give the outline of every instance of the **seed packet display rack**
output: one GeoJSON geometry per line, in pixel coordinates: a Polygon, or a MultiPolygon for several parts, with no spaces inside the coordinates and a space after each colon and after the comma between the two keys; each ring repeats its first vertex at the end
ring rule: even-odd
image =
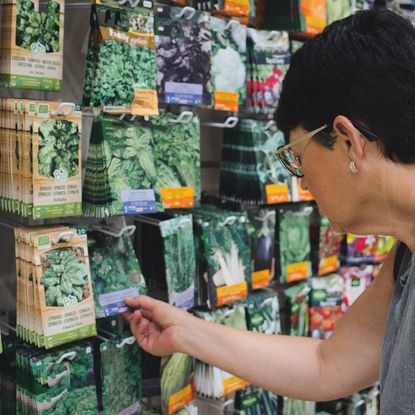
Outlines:
{"type": "MultiPolygon", "coordinates": [[[[213,112],[209,110],[193,109],[191,110],[199,115],[201,120],[202,144],[202,155],[209,152],[209,147],[220,148],[221,142],[220,137],[224,131],[230,133],[241,119],[250,118],[263,123],[263,127],[273,128],[273,125],[268,123],[271,115],[266,115],[238,112],[213,112]]],[[[3,230],[21,226],[35,226],[67,223],[70,219],[47,219],[40,221],[29,219],[24,220],[18,215],[11,213],[1,212],[0,222],[3,230]]],[[[31,93],[14,90],[2,90],[2,95],[7,97],[11,95],[33,99],[37,98],[67,101],[72,102],[80,102],[80,90],[73,95],[68,86],[69,82],[64,83],[63,92],[56,99],[56,95],[31,93]]],[[[199,396],[200,404],[200,413],[229,413],[234,406],[232,393],[228,396],[218,400],[209,399],[204,396],[199,396]],[[209,412],[204,412],[204,408],[208,408],[209,412]]],[[[217,159],[221,157],[217,153],[201,160],[201,166],[204,171],[202,189],[207,189],[214,194],[218,186],[217,176],[211,174],[211,170],[218,170],[219,164],[217,159]]],[[[291,316],[298,312],[305,303],[297,304],[293,300],[290,304],[290,299],[295,298],[298,293],[294,293],[291,297],[284,294],[287,299],[287,307],[282,307],[285,302],[281,301],[281,314],[286,310],[291,310],[289,315],[281,318],[283,325],[282,329],[285,333],[294,332],[299,328],[293,326],[291,316]]],[[[308,278],[312,275],[307,264],[305,276],[303,272],[305,262],[302,257],[298,263],[302,264],[299,269],[285,273],[290,274],[294,279],[285,285],[275,277],[273,287],[267,290],[276,290],[277,285],[279,293],[284,293],[286,288],[297,287],[300,282],[294,282],[298,275],[308,278]]],[[[288,203],[284,198],[285,193],[281,193],[281,188],[274,188],[267,194],[266,188],[262,200],[270,201],[273,197],[283,203],[274,208],[277,212],[293,207],[297,208],[305,203],[308,207],[308,202],[288,203]]],[[[84,112],[83,117],[83,122],[87,127],[82,129],[83,167],[85,166],[89,135],[88,129],[91,119],[91,115],[84,112]]],[[[251,203],[228,200],[225,204],[221,202],[222,207],[227,207],[232,210],[245,211],[252,211],[251,203]]],[[[71,13],[76,14],[82,9],[82,14],[87,13],[85,9],[91,6],[79,3],[67,3],[66,8],[72,12],[68,14],[67,25],[71,25],[71,13]]],[[[94,219],[74,218],[70,222],[90,226],[95,226],[102,231],[109,230],[99,221],[94,219]]],[[[160,106],[167,111],[174,111],[179,118],[183,111],[190,108],[170,105],[160,106]]],[[[101,342],[111,340],[113,336],[108,336],[108,327],[98,329],[101,342]]],[[[123,227],[118,222],[109,222],[110,232],[119,233],[123,227]]],[[[298,189],[297,184],[289,182],[286,187],[296,187],[296,200],[304,197],[298,189]]],[[[230,379],[234,384],[228,383],[229,390],[242,386],[238,379],[230,379]]],[[[274,273],[279,274],[278,268],[282,264],[274,264],[274,273]]],[[[251,315],[251,323],[258,320],[260,316],[251,315]]],[[[7,333],[7,327],[4,323],[0,328],[3,333],[7,333]]],[[[303,287],[301,293],[306,295],[307,288],[303,287]]],[[[127,222],[132,224],[133,217],[129,217],[127,222]]],[[[6,231],[1,233],[1,238],[5,238],[6,231]]],[[[66,48],[65,54],[70,53],[70,49],[66,48]]],[[[14,254],[5,257],[14,259],[14,254]]],[[[257,283],[261,285],[261,280],[258,276],[257,283]]],[[[279,404],[279,412],[283,405],[279,404]]],[[[2,279],[8,276],[2,274],[2,279]]],[[[128,348],[128,342],[123,344],[128,348]]],[[[304,327],[305,322],[299,326],[304,327]]],[[[209,202],[209,197],[204,199],[209,202]]],[[[67,70],[67,64],[63,66],[67,70]]],[[[224,320],[230,316],[224,316],[224,320]]]]}

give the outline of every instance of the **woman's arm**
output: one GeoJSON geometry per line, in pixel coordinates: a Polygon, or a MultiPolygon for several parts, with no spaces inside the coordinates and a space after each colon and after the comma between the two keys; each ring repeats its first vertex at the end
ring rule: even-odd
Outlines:
{"type": "Polygon", "coordinates": [[[389,256],[375,281],[354,304],[338,324],[331,338],[323,341],[300,337],[282,336],[274,336],[239,330],[204,321],[162,302],[142,296],[127,300],[128,305],[138,310],[125,316],[130,319],[130,326],[141,347],[150,353],[158,355],[168,354],[179,351],[223,369],[258,386],[282,395],[305,400],[324,401],[346,396],[373,384],[379,377],[381,350],[388,311],[393,289],[393,266],[395,254],[395,248],[389,256]]]}

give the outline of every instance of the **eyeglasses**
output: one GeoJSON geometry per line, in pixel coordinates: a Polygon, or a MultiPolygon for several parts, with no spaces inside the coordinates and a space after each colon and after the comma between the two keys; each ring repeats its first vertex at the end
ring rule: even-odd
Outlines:
{"type": "MultiPolygon", "coordinates": [[[[301,164],[301,158],[295,155],[291,148],[299,143],[304,141],[313,137],[320,132],[328,127],[328,124],[326,124],[310,132],[301,137],[297,140],[289,144],[282,146],[278,147],[275,153],[276,156],[288,173],[297,177],[302,178],[304,175],[301,164]]],[[[364,127],[354,122],[353,123],[354,127],[364,135],[371,142],[375,141],[379,138],[364,127]]]]}

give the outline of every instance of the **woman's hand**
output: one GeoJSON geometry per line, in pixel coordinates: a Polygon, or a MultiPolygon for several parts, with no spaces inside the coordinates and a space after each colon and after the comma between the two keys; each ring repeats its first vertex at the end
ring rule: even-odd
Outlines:
{"type": "Polygon", "coordinates": [[[124,313],[124,316],[129,322],[131,330],[141,348],[152,355],[161,356],[183,351],[180,345],[180,335],[186,322],[194,318],[188,313],[164,302],[156,300],[147,296],[141,295],[139,296],[125,299],[126,304],[133,310],[124,313]]]}

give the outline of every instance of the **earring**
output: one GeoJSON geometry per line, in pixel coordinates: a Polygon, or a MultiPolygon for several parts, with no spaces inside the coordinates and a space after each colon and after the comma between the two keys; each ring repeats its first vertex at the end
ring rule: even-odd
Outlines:
{"type": "Polygon", "coordinates": [[[349,167],[351,171],[353,174],[357,174],[358,172],[358,170],[356,166],[354,161],[351,161],[349,167]]]}

